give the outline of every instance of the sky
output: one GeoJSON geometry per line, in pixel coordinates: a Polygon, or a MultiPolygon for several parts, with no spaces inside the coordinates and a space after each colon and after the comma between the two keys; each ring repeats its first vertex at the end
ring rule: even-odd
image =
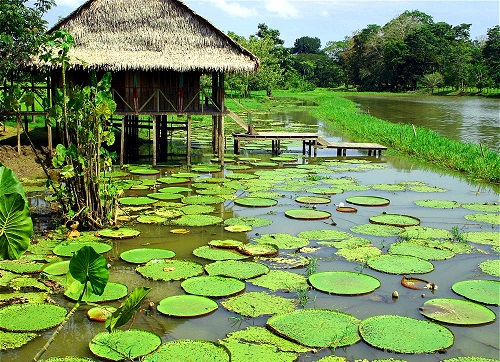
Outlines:
{"type": "MultiPolygon", "coordinates": [[[[321,39],[321,46],[325,48],[327,41],[339,41],[370,24],[383,25],[407,10],[418,10],[431,16],[435,22],[445,22],[453,26],[459,25],[463,23],[472,24],[470,33],[472,40],[486,35],[487,29],[500,24],[500,0],[387,0],[383,1],[373,0],[183,0],[185,4],[198,14],[205,18],[220,30],[226,33],[230,31],[246,37],[257,32],[259,23],[265,23],[269,28],[279,30],[281,39],[285,40],[285,46],[292,47],[296,39],[304,36],[315,37],[321,39]]],[[[60,17],[65,17],[86,1],[80,0],[56,0],[57,6],[49,11],[45,18],[51,27],[60,17]]]]}

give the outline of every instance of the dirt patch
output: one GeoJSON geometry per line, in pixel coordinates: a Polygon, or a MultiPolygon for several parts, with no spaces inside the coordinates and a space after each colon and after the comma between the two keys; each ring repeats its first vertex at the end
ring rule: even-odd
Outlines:
{"type": "MultiPolygon", "coordinates": [[[[46,178],[44,171],[31,146],[23,145],[21,147],[21,152],[19,155],[17,147],[6,145],[0,145],[0,162],[5,166],[13,170],[16,175],[19,179],[25,178],[30,179],[46,178]]],[[[37,150],[38,157],[40,158],[41,162],[46,162],[46,154],[41,150],[37,150]]]]}

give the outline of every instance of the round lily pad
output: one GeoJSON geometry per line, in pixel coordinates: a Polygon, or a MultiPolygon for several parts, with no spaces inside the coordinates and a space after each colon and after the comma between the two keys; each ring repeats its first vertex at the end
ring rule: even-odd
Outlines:
{"type": "Polygon", "coordinates": [[[423,307],[419,309],[421,314],[433,320],[450,324],[465,325],[475,325],[484,324],[492,322],[496,319],[495,313],[489,309],[479,304],[472,302],[463,300],[455,299],[439,298],[441,299],[432,299],[424,303],[423,307]]]}
{"type": "Polygon", "coordinates": [[[285,215],[290,218],[294,219],[305,220],[315,220],[326,219],[332,216],[329,212],[325,211],[310,209],[292,209],[290,210],[285,211],[285,215]]]}
{"type": "Polygon", "coordinates": [[[487,223],[494,225],[499,225],[500,223],[500,216],[497,214],[490,214],[482,213],[480,214],[471,214],[463,216],[468,220],[480,222],[487,223]]]}
{"type": "Polygon", "coordinates": [[[157,179],[158,182],[165,184],[171,185],[178,184],[182,184],[187,183],[191,180],[189,178],[185,178],[173,177],[169,176],[171,177],[162,177],[157,179]]]}
{"type": "Polygon", "coordinates": [[[250,283],[254,285],[269,289],[273,291],[278,291],[278,290],[291,292],[308,288],[307,280],[304,276],[287,271],[277,270],[271,270],[266,274],[249,280],[250,283]]]}
{"type": "Polygon", "coordinates": [[[221,166],[219,165],[197,165],[192,167],[192,171],[203,173],[209,173],[218,172],[221,170],[221,166]]]}
{"type": "Polygon", "coordinates": [[[109,251],[112,249],[112,245],[102,242],[87,242],[69,241],[67,242],[63,242],[55,247],[53,250],[53,253],[59,256],[71,256],[83,247],[88,246],[92,247],[97,253],[104,253],[109,251]]]}
{"type": "Polygon", "coordinates": [[[349,295],[357,295],[369,293],[380,287],[380,280],[366,274],[343,271],[327,271],[325,272],[315,273],[309,276],[309,282],[315,289],[332,294],[349,295]]]}
{"type": "Polygon", "coordinates": [[[222,249],[212,248],[206,245],[197,248],[193,250],[193,254],[201,258],[215,261],[220,260],[238,260],[247,259],[248,257],[247,255],[243,255],[235,251],[222,249]]]}
{"type": "Polygon", "coordinates": [[[159,192],[155,193],[151,193],[146,196],[152,199],[165,201],[166,200],[179,200],[183,198],[185,196],[181,194],[171,193],[166,193],[159,192]]]}
{"type": "Polygon", "coordinates": [[[234,311],[234,312],[247,317],[256,317],[264,315],[269,315],[286,312],[290,312],[296,309],[297,304],[296,300],[274,295],[264,292],[248,292],[241,295],[229,298],[221,303],[223,307],[230,311],[234,311]]]}
{"type": "Polygon", "coordinates": [[[272,220],[266,218],[256,217],[232,217],[234,218],[225,219],[224,224],[228,226],[237,225],[248,225],[254,227],[259,227],[268,226],[272,224],[272,220]]]}
{"type": "Polygon", "coordinates": [[[232,232],[247,232],[252,230],[253,229],[252,226],[246,225],[232,225],[228,226],[226,226],[223,228],[227,231],[232,232]]]}
{"type": "Polygon", "coordinates": [[[338,250],[335,254],[339,255],[348,260],[357,262],[361,263],[365,263],[369,259],[378,256],[382,253],[380,249],[374,246],[370,245],[364,245],[350,248],[345,247],[338,250]]]}
{"type": "Polygon", "coordinates": [[[116,308],[111,306],[97,306],[89,309],[86,314],[89,319],[93,321],[103,322],[116,311],[116,308]]]}
{"type": "Polygon", "coordinates": [[[462,357],[458,357],[441,360],[441,362],[498,362],[498,359],[493,359],[481,357],[468,356],[464,356],[462,357]]]}
{"type": "Polygon", "coordinates": [[[97,233],[99,236],[114,239],[124,239],[133,238],[139,235],[140,235],[140,231],[135,229],[124,227],[122,228],[116,228],[118,229],[111,228],[103,229],[98,231],[97,233]]]}
{"type": "Polygon", "coordinates": [[[273,316],[267,320],[266,327],[278,335],[303,345],[311,347],[339,347],[351,345],[359,341],[360,337],[358,333],[358,325],[360,321],[351,315],[336,311],[323,309],[303,309],[288,313],[280,314],[273,316]]]}
{"type": "Polygon", "coordinates": [[[295,249],[303,247],[309,245],[309,240],[303,237],[294,236],[286,233],[275,233],[271,234],[264,234],[260,236],[261,237],[253,240],[260,244],[269,244],[276,245],[280,249],[295,249]]]}
{"type": "Polygon", "coordinates": [[[0,260],[0,270],[6,270],[14,273],[21,274],[27,273],[28,274],[38,273],[42,271],[46,264],[42,263],[32,262],[28,262],[20,260],[0,260]]]}
{"type": "Polygon", "coordinates": [[[496,213],[500,212],[500,203],[470,203],[466,204],[461,204],[462,207],[470,210],[486,212],[496,212],[496,213]]]}
{"type": "Polygon", "coordinates": [[[327,204],[331,202],[331,199],[326,197],[308,196],[299,196],[294,200],[300,203],[309,204],[327,204]]]}
{"type": "Polygon", "coordinates": [[[236,249],[244,244],[240,241],[229,239],[225,239],[227,240],[212,240],[208,242],[208,245],[214,248],[229,249],[236,249]]]}
{"type": "Polygon", "coordinates": [[[137,168],[129,171],[131,174],[144,175],[155,175],[160,173],[160,171],[155,169],[141,168],[137,168]]]}
{"type": "Polygon", "coordinates": [[[196,277],[192,277],[185,280],[180,284],[186,293],[209,297],[225,297],[241,293],[245,288],[245,283],[238,279],[219,276],[200,276],[196,277]]]}
{"type": "Polygon", "coordinates": [[[479,263],[479,268],[485,273],[493,276],[500,277],[500,259],[492,259],[479,263]]]}
{"type": "Polygon", "coordinates": [[[403,316],[389,315],[380,315],[364,319],[359,326],[359,331],[364,341],[374,347],[398,353],[432,353],[445,350],[454,344],[454,334],[447,328],[435,323],[423,320],[419,320],[403,316]]]}
{"type": "MultiPolygon", "coordinates": [[[[82,300],[88,303],[93,303],[113,301],[120,299],[127,295],[128,289],[126,285],[119,283],[112,282],[108,282],[105,287],[102,295],[91,294],[83,297],[82,300]]],[[[69,289],[63,294],[68,298],[73,301],[77,301],[82,290],[78,290],[74,291],[69,289]]]]}
{"type": "Polygon", "coordinates": [[[372,269],[391,274],[422,274],[431,272],[434,268],[433,264],[426,260],[411,256],[384,254],[367,260],[367,265],[372,269]]]}
{"type": "Polygon", "coordinates": [[[154,259],[170,259],[175,256],[175,252],[166,249],[150,248],[137,248],[139,249],[134,249],[123,252],[120,254],[120,258],[125,261],[131,263],[139,264],[146,263],[154,259]]]}
{"type": "Polygon", "coordinates": [[[158,362],[156,361],[167,362],[193,361],[230,362],[230,356],[228,350],[222,346],[210,341],[196,340],[176,340],[162,344],[158,350],[144,358],[142,362],[158,362]]]}
{"type": "Polygon", "coordinates": [[[390,225],[368,224],[361,224],[355,226],[350,229],[353,232],[361,234],[377,236],[395,236],[401,233],[403,229],[399,227],[390,225]]]}
{"type": "Polygon", "coordinates": [[[179,173],[175,173],[171,174],[171,177],[178,178],[190,178],[190,179],[194,178],[198,178],[200,175],[196,173],[188,172],[177,172],[179,173]]]}
{"type": "Polygon", "coordinates": [[[15,349],[21,347],[35,338],[39,336],[39,334],[26,332],[22,333],[16,332],[10,332],[0,331],[0,351],[11,349],[15,349]]]}
{"type": "Polygon", "coordinates": [[[156,224],[163,223],[167,221],[167,218],[156,215],[141,215],[137,218],[137,222],[144,224],[156,224]]]}
{"type": "Polygon", "coordinates": [[[199,227],[206,226],[221,224],[224,220],[220,217],[211,215],[185,215],[172,221],[173,224],[181,226],[199,227]]]}
{"type": "Polygon", "coordinates": [[[353,207],[345,206],[340,206],[336,208],[336,211],[346,213],[356,213],[357,211],[357,209],[353,207]]]}
{"type": "Polygon", "coordinates": [[[480,231],[476,232],[468,232],[461,234],[467,241],[479,244],[496,246],[500,248],[500,234],[496,231],[480,231]]]}
{"type": "Polygon", "coordinates": [[[439,249],[431,247],[410,242],[392,243],[387,253],[393,254],[406,255],[414,256],[422,259],[429,260],[443,260],[451,258],[456,254],[450,250],[446,249],[439,249]]]}
{"type": "Polygon", "coordinates": [[[133,206],[137,206],[148,205],[155,203],[157,200],[152,199],[148,197],[123,197],[118,199],[118,202],[123,205],[133,206]]]}
{"type": "Polygon", "coordinates": [[[235,278],[242,280],[253,278],[263,275],[268,273],[270,269],[266,265],[256,262],[248,262],[236,260],[225,260],[223,261],[218,261],[213,263],[207,264],[204,267],[206,272],[210,275],[218,275],[230,277],[235,278]]]}
{"type": "Polygon", "coordinates": [[[347,198],[346,201],[351,204],[362,206],[386,206],[390,204],[390,200],[385,198],[374,196],[354,196],[347,198]]]}
{"type": "Polygon", "coordinates": [[[202,265],[193,261],[173,260],[151,260],[143,266],[139,266],[136,268],[137,272],[148,279],[165,281],[182,280],[203,274],[203,269],[202,265]]]}
{"type": "Polygon", "coordinates": [[[49,264],[42,270],[45,274],[57,276],[61,275],[65,275],[68,273],[69,267],[69,260],[65,260],[67,261],[63,261],[49,264]]]}
{"type": "Polygon", "coordinates": [[[257,244],[245,244],[239,247],[238,246],[238,251],[243,254],[253,256],[262,256],[273,257],[278,255],[278,250],[277,246],[269,244],[264,244],[261,243],[257,244]]]}
{"type": "Polygon", "coordinates": [[[219,204],[225,202],[224,198],[223,198],[219,196],[199,195],[195,195],[191,196],[183,197],[182,202],[189,205],[204,205],[219,204]]]}
{"type": "Polygon", "coordinates": [[[258,257],[254,260],[264,264],[268,266],[273,269],[287,269],[302,268],[308,266],[310,263],[310,258],[301,255],[293,254],[285,254],[278,257],[270,258],[258,257]]]}
{"type": "Polygon", "coordinates": [[[158,192],[164,193],[177,194],[181,193],[182,192],[188,192],[192,191],[192,189],[188,187],[178,186],[171,186],[169,187],[165,187],[158,189],[158,192]]]}
{"type": "Polygon", "coordinates": [[[122,361],[126,359],[134,360],[142,356],[144,356],[156,350],[161,344],[161,338],[157,335],[151,332],[142,330],[132,329],[124,331],[115,329],[113,333],[106,332],[102,332],[96,335],[89,343],[89,347],[93,355],[111,361],[122,361]]]}
{"type": "Polygon", "coordinates": [[[323,229],[319,230],[309,230],[301,232],[297,235],[298,237],[305,238],[309,240],[316,240],[320,241],[327,240],[342,240],[347,239],[352,237],[352,234],[342,231],[330,229],[323,229]]]}
{"type": "Polygon", "coordinates": [[[234,203],[241,206],[254,207],[266,207],[275,206],[278,202],[277,200],[266,198],[249,197],[245,197],[243,198],[239,198],[235,200],[234,199],[234,203]]]}
{"type": "Polygon", "coordinates": [[[178,228],[176,229],[171,229],[169,232],[173,234],[182,235],[189,234],[191,230],[182,228],[178,228]]]}
{"type": "Polygon", "coordinates": [[[44,303],[40,304],[30,303],[25,304],[13,304],[0,309],[0,329],[12,332],[37,332],[46,330],[54,327],[62,323],[66,316],[67,312],[65,308],[59,305],[44,303]]]}
{"type": "Polygon", "coordinates": [[[414,226],[420,225],[420,219],[409,215],[391,214],[384,213],[379,215],[370,217],[369,219],[370,223],[377,224],[385,225],[389,225],[401,227],[414,226]]]}
{"type": "Polygon", "coordinates": [[[429,227],[419,226],[411,226],[405,228],[400,234],[401,237],[408,239],[451,239],[452,235],[450,231],[442,229],[429,227]]]}
{"type": "Polygon", "coordinates": [[[441,200],[417,200],[413,202],[415,203],[415,204],[422,207],[433,208],[450,209],[457,208],[461,206],[461,204],[455,201],[441,200]]]}
{"type": "Polygon", "coordinates": [[[277,362],[293,362],[297,360],[297,354],[292,352],[287,352],[281,351],[275,346],[264,343],[262,344],[248,343],[230,338],[219,341],[220,343],[230,351],[231,357],[231,361],[238,362],[256,361],[277,362]]]}
{"type": "Polygon", "coordinates": [[[186,215],[192,215],[207,214],[211,213],[215,211],[214,207],[210,205],[188,205],[181,207],[179,210],[186,215]]]}
{"type": "Polygon", "coordinates": [[[331,195],[343,193],[344,191],[343,189],[334,187],[317,187],[313,188],[310,188],[305,191],[316,194],[327,195],[331,195]]]}
{"type": "Polygon", "coordinates": [[[218,308],[218,303],[206,297],[195,295],[177,295],[162,299],[158,304],[157,309],[159,312],[168,316],[177,317],[193,317],[206,315],[213,312],[218,308]]]}
{"type": "Polygon", "coordinates": [[[485,304],[496,305],[500,305],[500,282],[495,280],[466,280],[457,282],[452,285],[452,290],[456,293],[468,299],[485,304]]]}

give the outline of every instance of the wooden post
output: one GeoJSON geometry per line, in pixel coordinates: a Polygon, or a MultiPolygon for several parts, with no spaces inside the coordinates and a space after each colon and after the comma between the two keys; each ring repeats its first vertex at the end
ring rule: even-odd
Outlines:
{"type": "Polygon", "coordinates": [[[240,143],[239,138],[235,137],[234,137],[234,153],[237,155],[239,155],[240,151],[240,143]]]}
{"type": "Polygon", "coordinates": [[[124,159],[125,143],[125,120],[126,116],[123,116],[122,119],[121,126],[121,130],[120,149],[120,167],[123,167],[124,163],[124,159]]]}
{"type": "Polygon", "coordinates": [[[187,165],[190,166],[191,166],[191,115],[188,115],[187,118],[187,157],[187,165]]]}
{"type": "Polygon", "coordinates": [[[225,138],[224,133],[224,116],[222,115],[218,117],[219,121],[218,134],[218,151],[217,156],[221,165],[224,165],[224,142],[225,138]]]}
{"type": "Polygon", "coordinates": [[[19,113],[17,116],[17,143],[18,155],[21,155],[21,120],[21,116],[19,113]]]}
{"type": "Polygon", "coordinates": [[[306,142],[307,141],[303,140],[302,145],[302,154],[305,155],[306,153],[306,142]]]}
{"type": "Polygon", "coordinates": [[[152,146],[153,150],[152,161],[152,166],[155,167],[156,167],[157,157],[157,121],[155,116],[151,116],[152,118],[152,146]]]}
{"type": "Polygon", "coordinates": [[[52,158],[53,152],[52,133],[52,129],[49,123],[47,126],[48,148],[49,152],[49,157],[52,158]]]}

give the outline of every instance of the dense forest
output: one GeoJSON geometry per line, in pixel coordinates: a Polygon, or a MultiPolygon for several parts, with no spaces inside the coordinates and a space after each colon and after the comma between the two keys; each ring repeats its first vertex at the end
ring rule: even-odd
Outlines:
{"type": "Polygon", "coordinates": [[[230,32],[231,37],[259,57],[261,61],[261,70],[256,74],[231,76],[228,81],[231,89],[237,90],[243,96],[254,90],[266,89],[269,96],[274,88],[310,90],[315,87],[354,87],[361,91],[412,91],[422,88],[432,92],[439,87],[451,87],[459,91],[465,91],[471,87],[480,91],[489,88],[500,88],[500,26],[489,28],[485,36],[473,40],[469,37],[471,24],[450,25],[444,22],[434,22],[432,17],[420,11],[406,11],[384,25],[372,24],[339,41],[329,41],[323,49],[320,39],[306,36],[296,39],[293,48],[286,48],[278,30],[269,28],[266,24],[259,24],[256,34],[246,38],[230,32]]]}

